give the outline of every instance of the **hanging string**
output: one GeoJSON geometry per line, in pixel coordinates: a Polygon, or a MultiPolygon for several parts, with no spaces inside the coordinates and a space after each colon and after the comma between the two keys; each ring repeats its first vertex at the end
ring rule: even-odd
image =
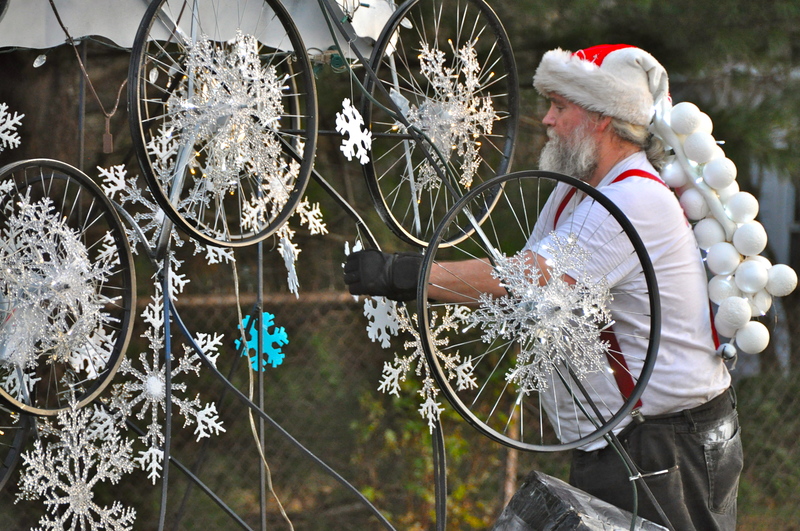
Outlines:
{"type": "Polygon", "coordinates": [[[93,96],[105,118],[105,131],[103,135],[103,153],[109,153],[113,152],[113,136],[110,131],[110,122],[111,118],[116,112],[119,106],[122,91],[127,82],[127,77],[122,83],[118,91],[115,105],[111,111],[107,112],[98,95],[89,76],[76,44],[62,20],[53,0],[49,0],[51,7],[56,18],[66,37],[68,44],[72,46],[84,78],[93,96]]]}

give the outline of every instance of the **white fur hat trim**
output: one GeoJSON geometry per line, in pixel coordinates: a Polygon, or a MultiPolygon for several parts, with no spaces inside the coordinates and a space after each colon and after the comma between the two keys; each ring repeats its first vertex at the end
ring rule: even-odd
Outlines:
{"type": "Polygon", "coordinates": [[[543,95],[557,93],[588,110],[624,120],[637,125],[648,125],[653,117],[654,107],[663,98],[668,96],[668,76],[662,65],[648,52],[632,46],[608,46],[604,45],[585,49],[575,53],[559,49],[546,52],[534,76],[533,85],[543,95]]]}

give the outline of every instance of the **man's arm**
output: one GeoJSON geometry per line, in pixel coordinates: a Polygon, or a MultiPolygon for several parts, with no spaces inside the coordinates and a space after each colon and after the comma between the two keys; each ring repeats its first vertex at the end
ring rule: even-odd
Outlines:
{"type": "MultiPolygon", "coordinates": [[[[408,301],[414,298],[419,277],[422,255],[411,253],[389,254],[372,249],[353,253],[348,258],[345,268],[345,280],[352,294],[359,295],[385,296],[394,300],[408,301]]],[[[483,293],[498,297],[505,296],[507,292],[498,279],[492,275],[493,267],[488,258],[448,262],[435,262],[429,278],[428,297],[436,301],[467,304],[476,304],[483,293]]],[[[528,262],[536,263],[530,267],[540,270],[539,284],[544,285],[550,278],[550,269],[545,258],[529,250],[523,252],[528,262]]],[[[567,277],[567,282],[574,283],[573,279],[567,277]]]]}
{"type": "MultiPolygon", "coordinates": [[[[500,281],[492,275],[493,267],[488,259],[473,259],[464,261],[450,262],[442,262],[434,264],[430,274],[428,291],[429,298],[439,301],[456,303],[471,304],[476,303],[482,293],[489,294],[496,298],[507,294],[506,288],[502,287],[500,281]]],[[[527,263],[532,263],[531,267],[537,269],[541,274],[539,278],[539,285],[545,285],[550,280],[550,268],[545,258],[529,250],[523,252],[527,263]]],[[[574,284],[574,279],[566,277],[567,282],[574,284]]]]}

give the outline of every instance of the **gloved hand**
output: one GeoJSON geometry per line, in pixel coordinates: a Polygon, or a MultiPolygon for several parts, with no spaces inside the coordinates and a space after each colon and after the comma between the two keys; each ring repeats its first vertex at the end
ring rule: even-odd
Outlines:
{"type": "Polygon", "coordinates": [[[416,296],[417,286],[422,260],[422,255],[417,253],[384,253],[375,249],[367,249],[351,253],[347,258],[344,269],[344,279],[351,294],[358,295],[384,296],[392,300],[401,301],[413,300],[416,296]]]}

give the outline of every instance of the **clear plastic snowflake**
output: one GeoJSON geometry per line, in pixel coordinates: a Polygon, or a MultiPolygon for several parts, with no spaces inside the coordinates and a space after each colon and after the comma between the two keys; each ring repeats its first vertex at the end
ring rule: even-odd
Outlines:
{"type": "MultiPolygon", "coordinates": [[[[279,242],[277,250],[284,260],[284,265],[287,271],[287,280],[289,291],[299,298],[299,280],[296,269],[298,257],[301,251],[300,247],[293,240],[296,232],[287,222],[275,232],[279,242]]],[[[301,226],[307,226],[310,235],[328,234],[327,228],[323,220],[321,211],[318,202],[312,205],[306,197],[297,206],[290,220],[299,217],[301,226]]]]}
{"type": "Polygon", "coordinates": [[[354,156],[358,158],[362,165],[369,163],[369,151],[371,147],[372,139],[372,133],[367,129],[363,128],[364,122],[362,117],[358,111],[352,106],[349,98],[343,99],[343,109],[341,113],[336,113],[336,131],[346,136],[342,142],[340,149],[350,161],[354,156]]]}
{"type": "Polygon", "coordinates": [[[589,373],[602,370],[608,345],[601,339],[600,330],[612,320],[608,308],[611,296],[606,279],[593,279],[582,272],[590,258],[589,253],[580,247],[574,234],[563,239],[554,233],[549,248],[552,258],[548,263],[551,267],[549,281],[540,286],[541,272],[532,262],[528,253],[519,253],[509,258],[501,257],[496,264],[493,274],[507,290],[509,294],[496,298],[486,294],[481,295],[479,307],[467,316],[468,327],[481,327],[486,343],[498,338],[518,341],[520,349],[515,366],[506,373],[506,379],[526,394],[546,390],[554,369],[557,365],[569,364],[579,379],[589,373]],[[575,280],[574,284],[568,283],[563,275],[571,275],[575,280]]]}
{"type": "Polygon", "coordinates": [[[268,312],[263,312],[262,321],[261,348],[259,349],[257,319],[252,320],[249,315],[245,316],[242,323],[246,336],[246,343],[238,339],[234,342],[236,348],[249,357],[251,368],[255,371],[264,371],[268,365],[274,368],[283,363],[285,355],[280,349],[289,343],[288,335],[283,327],[278,327],[274,325],[275,316],[268,312]],[[261,356],[260,369],[258,362],[260,350],[261,356]]]}
{"type": "MultiPolygon", "coordinates": [[[[98,287],[102,286],[119,259],[113,247],[101,246],[90,251],[81,240],[81,236],[57,215],[51,199],[46,197],[34,203],[27,194],[6,203],[6,218],[0,242],[0,268],[3,272],[0,282],[0,366],[29,370],[44,362],[70,363],[76,372],[84,372],[91,378],[104,369],[113,349],[116,322],[105,310],[106,305],[113,302],[99,292],[98,287]]],[[[18,380],[2,382],[5,388],[25,389],[18,380]]]]}
{"type": "MultiPolygon", "coordinates": [[[[237,33],[233,41],[220,44],[202,35],[195,43],[186,43],[185,75],[167,100],[167,118],[160,133],[165,137],[154,145],[165,163],[157,171],[166,191],[170,189],[173,176],[185,149],[193,149],[187,163],[195,182],[186,184],[192,189],[183,200],[186,204],[210,206],[225,194],[236,192],[242,175],[253,175],[261,188],[245,206],[243,219],[253,227],[260,227],[283,208],[292,190],[300,166],[294,161],[287,165],[282,155],[282,145],[273,131],[279,127],[279,119],[284,113],[282,98],[286,85],[286,77],[279,76],[274,66],[261,64],[258,41],[254,36],[237,33]],[[177,148],[169,143],[173,140],[177,141],[177,148]]],[[[178,208],[189,217],[194,210],[179,203],[178,208]]]]}
{"type": "MultiPolygon", "coordinates": [[[[476,93],[481,89],[480,66],[473,43],[467,43],[457,51],[453,50],[455,57],[455,67],[445,67],[446,53],[423,42],[420,54],[420,71],[430,84],[431,92],[425,102],[417,108],[396,92],[392,97],[401,109],[408,109],[406,118],[410,124],[426,134],[438,152],[434,157],[442,156],[448,160],[453,152],[462,157],[459,182],[466,188],[470,187],[480,166],[481,158],[479,153],[480,143],[477,139],[492,133],[494,123],[498,118],[490,96],[480,96],[476,93]]],[[[427,160],[422,163],[419,173],[414,176],[416,189],[437,188],[441,183],[434,167],[427,160]]]]}
{"type": "Polygon", "coordinates": [[[18,147],[20,143],[20,137],[16,130],[21,124],[21,120],[25,115],[15,111],[13,115],[8,112],[8,105],[2,101],[0,104],[0,153],[6,149],[10,149],[18,147]]]}
{"type": "MultiPolygon", "coordinates": [[[[163,301],[160,284],[155,283],[156,293],[142,315],[148,326],[144,334],[149,342],[150,352],[141,352],[138,357],[138,368],[128,356],[120,366],[118,374],[129,379],[114,385],[110,405],[119,417],[126,418],[135,415],[137,419],[149,421],[146,433],[140,439],[149,449],[140,452],[136,460],[154,483],[160,475],[161,463],[151,460],[160,455],[164,440],[160,418],[166,411],[167,400],[166,387],[166,366],[162,362],[164,343],[164,322],[163,301]]],[[[190,373],[199,374],[201,361],[195,351],[188,351],[183,356],[173,356],[170,375],[171,392],[170,401],[172,405],[177,406],[184,419],[184,427],[195,423],[199,426],[195,431],[198,439],[225,431],[213,408],[201,405],[199,394],[193,399],[185,395],[188,389],[186,383],[177,381],[180,376],[190,373]]]]}
{"type": "Polygon", "coordinates": [[[46,441],[43,437],[35,440],[33,449],[22,454],[23,465],[19,482],[20,490],[16,501],[24,499],[43,499],[48,512],[40,518],[38,530],[122,531],[132,529],[136,511],[116,501],[110,506],[100,506],[94,499],[94,491],[98,484],[105,482],[117,484],[123,475],[131,472],[134,467],[132,460],[132,441],[122,437],[112,422],[103,431],[95,427],[96,411],[88,407],[78,408],[74,406],[59,413],[57,419],[60,428],[49,426],[41,433],[49,435],[46,441]]]}

